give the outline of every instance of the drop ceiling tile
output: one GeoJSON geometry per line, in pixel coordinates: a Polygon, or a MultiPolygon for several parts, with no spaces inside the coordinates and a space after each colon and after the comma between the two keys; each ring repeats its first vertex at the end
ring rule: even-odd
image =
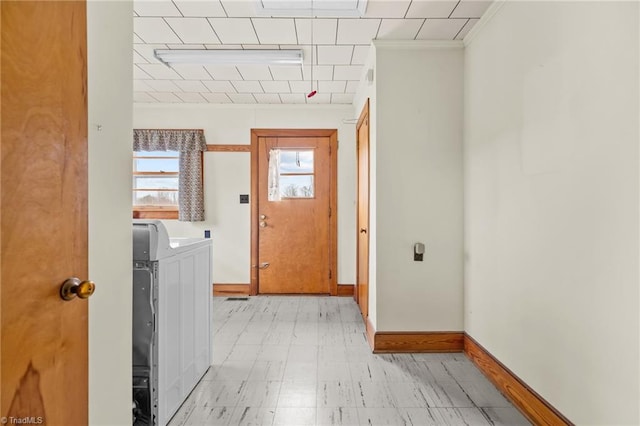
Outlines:
{"type": "Polygon", "coordinates": [[[456,7],[453,12],[450,16],[452,18],[480,18],[491,4],[493,1],[469,0],[461,0],[456,7]]]}
{"type": "Polygon", "coordinates": [[[150,62],[134,50],[133,53],[133,62],[134,64],[141,63],[146,63],[150,62]]]}
{"type": "Polygon", "coordinates": [[[330,104],[331,102],[331,94],[327,94],[317,93],[316,95],[310,98],[307,98],[307,103],[312,104],[330,104]]]}
{"type": "Polygon", "coordinates": [[[317,63],[321,65],[350,64],[351,62],[353,50],[353,46],[317,46],[318,54],[318,59],[317,63]]]}
{"type": "Polygon", "coordinates": [[[468,19],[427,19],[417,36],[416,39],[425,40],[453,40],[455,37],[466,23],[468,19]]]}
{"type": "Polygon", "coordinates": [[[383,19],[377,37],[378,40],[414,40],[424,22],[424,19],[383,19]]]}
{"type": "Polygon", "coordinates": [[[148,61],[149,63],[158,64],[160,63],[158,59],[154,57],[154,49],[167,49],[167,44],[134,44],[133,47],[135,52],[148,61]]]}
{"type": "Polygon", "coordinates": [[[235,93],[236,91],[235,89],[229,81],[203,81],[204,85],[213,93],[235,93]]]}
{"type": "Polygon", "coordinates": [[[157,63],[155,64],[137,64],[136,66],[143,70],[153,78],[156,79],[177,80],[181,78],[177,73],[170,68],[162,64],[157,63]]]}
{"type": "Polygon", "coordinates": [[[280,97],[283,103],[288,104],[302,104],[306,103],[306,95],[299,93],[295,93],[293,94],[280,94],[280,97]]]}
{"type": "Polygon", "coordinates": [[[235,66],[215,65],[207,65],[205,67],[209,74],[216,80],[242,80],[242,76],[240,75],[235,66]]]}
{"type": "Polygon", "coordinates": [[[209,22],[206,18],[191,18],[166,18],[166,21],[173,30],[185,44],[197,43],[206,44],[218,44],[220,41],[214,32],[209,22]]]}
{"type": "Polygon", "coordinates": [[[458,3],[458,0],[429,0],[427,1],[421,0],[412,1],[405,17],[408,18],[448,18],[458,3]]]}
{"type": "Polygon", "coordinates": [[[146,43],[183,43],[176,35],[169,26],[162,18],[144,17],[134,17],[134,32],[146,43]]]}
{"type": "Polygon", "coordinates": [[[318,92],[323,93],[345,93],[346,81],[318,81],[318,92]]]}
{"type": "Polygon", "coordinates": [[[186,44],[167,44],[167,48],[173,50],[196,50],[205,49],[205,45],[201,43],[190,43],[186,44]]]}
{"type": "Polygon", "coordinates": [[[332,45],[336,43],[337,27],[337,19],[311,19],[297,18],[295,22],[298,40],[298,44],[311,44],[311,23],[313,20],[313,44],[325,44],[332,45]]]}
{"type": "Polygon", "coordinates": [[[272,80],[268,65],[238,65],[237,68],[244,80],[272,80]]]}
{"type": "Polygon", "coordinates": [[[133,1],[133,8],[135,12],[138,16],[149,16],[153,17],[174,16],[181,16],[180,12],[171,1],[133,1]]]}
{"type": "Polygon", "coordinates": [[[262,93],[263,89],[258,81],[235,81],[231,83],[235,88],[238,93],[262,93]]]}
{"type": "Polygon", "coordinates": [[[279,18],[253,18],[252,21],[260,44],[297,44],[296,30],[293,19],[279,18]]]}
{"type": "MultiPolygon", "coordinates": [[[[334,67],[326,65],[320,65],[318,66],[314,66],[313,71],[313,80],[334,80],[334,67]]],[[[311,69],[309,66],[305,66],[303,70],[303,80],[311,80],[311,72],[310,74],[311,69]]]]}
{"type": "MultiPolygon", "coordinates": [[[[290,81],[289,83],[291,88],[291,92],[294,93],[299,93],[306,94],[312,91],[312,86],[311,82],[307,80],[308,81],[290,81]]],[[[317,83],[313,81],[313,89],[317,89],[317,83]]]]}
{"type": "Polygon", "coordinates": [[[370,50],[370,46],[354,46],[354,50],[351,63],[353,65],[361,65],[365,64],[369,54],[370,50]]]}
{"type": "Polygon", "coordinates": [[[229,98],[234,102],[232,103],[241,104],[255,104],[256,102],[255,98],[250,94],[228,94],[229,98]]]}
{"type": "Polygon", "coordinates": [[[231,99],[225,94],[223,93],[203,93],[202,96],[210,103],[223,104],[232,103],[231,99]]]}
{"type": "Polygon", "coordinates": [[[206,71],[204,67],[200,65],[178,64],[172,65],[172,69],[181,76],[184,80],[211,80],[212,78],[210,74],[206,71]]]}
{"type": "Polygon", "coordinates": [[[206,49],[217,50],[225,49],[234,50],[241,50],[243,49],[243,45],[239,44],[228,44],[212,45],[206,44],[205,47],[206,49]]]}
{"type": "Polygon", "coordinates": [[[208,18],[212,25],[221,42],[225,44],[259,44],[259,42],[250,19],[240,18],[208,18]]]}
{"type": "Polygon", "coordinates": [[[147,92],[154,91],[154,89],[146,83],[150,81],[148,80],[133,80],[133,91],[136,92],[147,92]]]}
{"type": "Polygon", "coordinates": [[[226,15],[220,1],[214,0],[210,0],[204,1],[200,0],[196,1],[190,0],[174,0],[174,3],[181,12],[183,16],[206,17],[225,17],[226,15]]]}
{"type": "Polygon", "coordinates": [[[133,43],[136,44],[140,43],[144,43],[144,42],[140,37],[135,34],[133,34],[133,43]]]}
{"type": "Polygon", "coordinates": [[[169,92],[156,92],[151,95],[160,102],[169,103],[183,103],[183,101],[174,94],[169,92]]]}
{"type": "Polygon", "coordinates": [[[258,103],[263,104],[278,104],[283,103],[278,95],[279,94],[273,94],[256,93],[254,96],[258,103]]]}
{"type": "Polygon", "coordinates": [[[197,92],[208,92],[209,90],[205,87],[201,81],[197,80],[178,80],[172,82],[179,87],[181,91],[194,93],[197,92]]]}
{"type": "Polygon", "coordinates": [[[205,98],[199,93],[196,93],[192,92],[190,93],[175,93],[175,95],[179,97],[183,102],[188,103],[205,103],[207,102],[205,98]]]}
{"type": "Polygon", "coordinates": [[[353,44],[369,45],[372,39],[375,39],[380,25],[380,19],[338,19],[337,45],[353,44]]]}
{"type": "Polygon", "coordinates": [[[364,18],[403,18],[407,11],[411,2],[410,0],[397,0],[393,1],[385,0],[369,0],[367,3],[367,8],[364,18]]]}
{"type": "Polygon", "coordinates": [[[468,21],[459,33],[457,34],[456,39],[460,40],[464,39],[469,32],[473,27],[479,20],[480,19],[469,19],[468,21]]]}
{"type": "Polygon", "coordinates": [[[274,80],[298,80],[302,79],[302,74],[301,67],[289,66],[269,66],[274,80]]]}
{"type": "Polygon", "coordinates": [[[240,48],[247,50],[279,50],[280,48],[281,47],[277,44],[243,44],[240,48]]]}
{"type": "Polygon", "coordinates": [[[247,0],[222,0],[221,2],[224,9],[228,17],[252,17],[257,16],[257,6],[255,1],[247,0]]]}
{"type": "Polygon", "coordinates": [[[182,90],[170,80],[145,80],[146,84],[155,92],[179,92],[182,90]]]}
{"type": "Polygon", "coordinates": [[[353,80],[351,81],[347,81],[346,88],[345,92],[353,94],[356,93],[360,82],[358,81],[353,80]]]}
{"type": "Polygon", "coordinates": [[[331,97],[331,103],[338,104],[349,104],[353,103],[353,94],[341,94],[333,93],[331,97]]]}
{"type": "Polygon", "coordinates": [[[265,93],[290,93],[290,88],[289,83],[286,81],[260,81],[265,93]]]}
{"type": "Polygon", "coordinates": [[[133,97],[134,102],[139,103],[157,103],[158,101],[150,95],[148,93],[142,92],[134,92],[133,97]]]}
{"type": "Polygon", "coordinates": [[[336,66],[334,71],[334,75],[333,80],[358,80],[362,77],[363,66],[353,65],[346,66],[336,66]]]}
{"type": "Polygon", "coordinates": [[[133,78],[135,79],[146,80],[154,78],[152,77],[147,73],[137,66],[142,64],[135,64],[133,68],[133,78]]]}

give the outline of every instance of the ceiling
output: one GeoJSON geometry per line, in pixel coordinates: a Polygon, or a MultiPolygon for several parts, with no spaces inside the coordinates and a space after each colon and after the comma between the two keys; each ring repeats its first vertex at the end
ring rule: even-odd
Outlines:
{"type": "MultiPolygon", "coordinates": [[[[371,40],[462,40],[492,2],[481,0],[368,0],[364,17],[351,16],[346,12],[336,15],[311,18],[308,11],[278,11],[277,16],[266,16],[264,11],[274,5],[274,0],[198,0],[134,0],[134,101],[138,103],[287,104],[351,104],[360,78],[371,40]],[[303,49],[306,65],[302,67],[255,65],[221,66],[175,65],[170,68],[159,62],[153,55],[154,49],[303,49]],[[318,93],[310,99],[305,95],[311,91],[311,27],[313,27],[313,88],[318,93]]],[[[361,0],[333,0],[333,5],[349,3],[362,7],[361,0]]],[[[289,4],[300,4],[300,0],[289,0],[289,4]]],[[[314,0],[317,5],[329,0],[314,0]]]]}

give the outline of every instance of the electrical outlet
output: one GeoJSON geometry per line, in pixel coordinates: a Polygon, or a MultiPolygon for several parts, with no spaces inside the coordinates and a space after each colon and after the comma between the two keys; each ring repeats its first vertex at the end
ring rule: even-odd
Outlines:
{"type": "Polygon", "coordinates": [[[414,261],[423,261],[423,253],[414,253],[414,261]]]}

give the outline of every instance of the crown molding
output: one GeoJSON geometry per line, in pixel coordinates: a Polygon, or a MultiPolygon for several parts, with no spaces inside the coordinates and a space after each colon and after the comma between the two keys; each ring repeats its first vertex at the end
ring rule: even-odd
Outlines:
{"type": "Polygon", "coordinates": [[[491,21],[495,15],[504,5],[508,0],[494,0],[494,1],[480,19],[463,39],[463,43],[465,47],[468,47],[473,41],[482,31],[487,24],[487,23],[491,21]]]}
{"type": "Polygon", "coordinates": [[[401,48],[402,49],[464,49],[464,43],[460,40],[441,40],[443,41],[435,40],[373,40],[372,43],[376,49],[394,48],[395,49],[401,48]]]}

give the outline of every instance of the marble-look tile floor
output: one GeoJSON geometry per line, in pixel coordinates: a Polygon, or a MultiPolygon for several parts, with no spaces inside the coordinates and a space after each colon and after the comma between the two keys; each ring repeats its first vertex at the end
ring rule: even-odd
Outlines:
{"type": "Polygon", "coordinates": [[[171,421],[170,426],[193,425],[294,425],[420,425],[528,425],[527,420],[513,407],[463,354],[372,354],[366,341],[364,324],[354,301],[347,297],[328,297],[258,296],[245,301],[228,300],[224,297],[214,297],[213,320],[213,365],[171,421]]]}

